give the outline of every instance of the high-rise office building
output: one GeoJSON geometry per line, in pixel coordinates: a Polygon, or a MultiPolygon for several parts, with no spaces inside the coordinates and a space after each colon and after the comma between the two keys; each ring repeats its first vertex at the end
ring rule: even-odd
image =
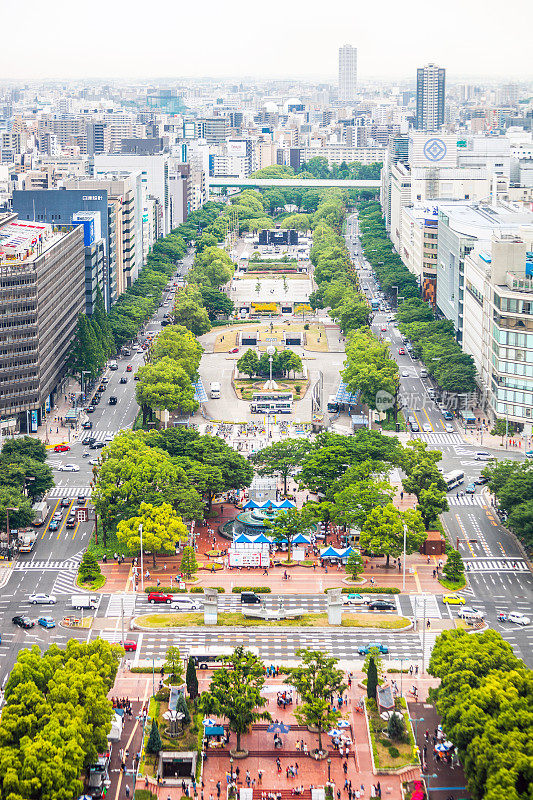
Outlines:
{"type": "Polygon", "coordinates": [[[436,131],[444,124],[445,104],[445,69],[433,64],[429,64],[417,70],[417,91],[416,124],[417,130],[436,131]]]}
{"type": "Polygon", "coordinates": [[[356,95],[357,79],[357,48],[347,44],[339,48],[339,100],[344,101],[353,101],[356,95]]]}

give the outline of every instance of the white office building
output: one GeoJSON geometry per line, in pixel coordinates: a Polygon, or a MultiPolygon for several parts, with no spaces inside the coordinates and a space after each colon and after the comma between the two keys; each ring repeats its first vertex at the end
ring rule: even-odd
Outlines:
{"type": "Polygon", "coordinates": [[[339,62],[338,66],[339,72],[339,101],[352,101],[356,98],[357,76],[357,48],[347,44],[339,48],[339,62]]]}

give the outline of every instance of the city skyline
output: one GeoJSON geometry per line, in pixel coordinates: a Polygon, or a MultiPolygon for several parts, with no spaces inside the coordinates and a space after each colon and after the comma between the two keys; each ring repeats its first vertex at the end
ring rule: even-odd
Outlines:
{"type": "MultiPolygon", "coordinates": [[[[200,29],[194,9],[163,3],[159,14],[150,17],[138,0],[133,1],[126,16],[121,9],[96,0],[89,15],[84,15],[82,27],[64,0],[58,0],[54,16],[39,15],[39,35],[20,58],[20,44],[15,37],[6,37],[0,57],[0,73],[4,80],[147,77],[152,76],[229,77],[235,75],[306,78],[335,82],[338,48],[347,41],[357,48],[361,82],[371,77],[410,78],[420,63],[435,62],[445,65],[449,76],[496,76],[510,80],[525,80],[533,78],[533,68],[529,59],[528,34],[533,13],[527,0],[512,0],[507,10],[525,24],[515,26],[512,38],[501,37],[501,6],[493,0],[463,4],[453,0],[443,13],[416,0],[410,4],[410,26],[405,23],[404,9],[387,0],[381,7],[378,22],[371,7],[359,9],[352,24],[352,7],[344,0],[333,17],[325,18],[319,5],[309,8],[303,30],[299,10],[283,7],[283,25],[270,25],[267,36],[257,36],[254,15],[242,0],[233,0],[229,7],[208,1],[200,29]],[[494,57],[496,43],[498,59],[494,57]]],[[[12,6],[4,10],[6,30],[19,21],[12,6]]],[[[40,11],[35,0],[29,0],[28,13],[40,11]]]]}

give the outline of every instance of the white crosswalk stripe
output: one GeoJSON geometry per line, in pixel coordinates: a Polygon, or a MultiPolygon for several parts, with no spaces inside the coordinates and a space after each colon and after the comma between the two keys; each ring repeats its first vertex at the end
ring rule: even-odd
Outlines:
{"type": "Polygon", "coordinates": [[[448,494],[447,496],[448,502],[450,506],[487,506],[488,504],[484,497],[481,495],[465,495],[458,497],[454,494],[448,494]]]}
{"type": "Polygon", "coordinates": [[[15,571],[50,570],[58,571],[59,570],[77,570],[81,558],[79,559],[74,558],[62,561],[52,560],[46,560],[24,561],[15,563],[14,568],[15,571]]]}
{"type": "Polygon", "coordinates": [[[455,445],[460,444],[464,444],[464,441],[459,434],[434,432],[436,433],[425,433],[413,434],[413,438],[419,438],[431,444],[451,444],[455,445]]]}
{"type": "Polygon", "coordinates": [[[424,615],[424,598],[425,600],[425,613],[426,619],[438,619],[442,618],[442,612],[436,595],[432,594],[426,594],[428,595],[419,596],[413,595],[409,597],[413,611],[413,615],[416,615],[419,620],[422,620],[424,615]]]}
{"type": "Polygon", "coordinates": [[[55,580],[51,593],[56,595],[63,594],[70,594],[80,589],[79,588],[76,583],[77,573],[77,569],[66,571],[62,570],[55,580]]]}
{"type": "Polygon", "coordinates": [[[424,653],[424,658],[426,670],[430,660],[432,651],[434,647],[437,638],[440,632],[436,632],[428,629],[423,633],[421,630],[419,633],[421,645],[424,653]]]}
{"type": "Polygon", "coordinates": [[[477,558],[475,559],[464,559],[467,568],[467,572],[530,572],[528,564],[524,559],[498,558],[489,559],[485,558],[477,558]]]}
{"type": "Polygon", "coordinates": [[[77,441],[80,442],[86,438],[93,437],[96,441],[101,442],[105,441],[105,438],[109,436],[113,438],[121,431],[115,430],[88,430],[82,430],[77,437],[77,441]]]}
{"type": "Polygon", "coordinates": [[[47,495],[48,499],[70,498],[74,498],[80,495],[84,495],[87,499],[90,495],[92,490],[88,485],[84,487],[57,487],[50,489],[47,495]]]}
{"type": "Polygon", "coordinates": [[[132,616],[135,610],[137,595],[130,593],[119,593],[111,595],[105,614],[106,617],[120,617],[123,609],[124,616],[132,616]]]}

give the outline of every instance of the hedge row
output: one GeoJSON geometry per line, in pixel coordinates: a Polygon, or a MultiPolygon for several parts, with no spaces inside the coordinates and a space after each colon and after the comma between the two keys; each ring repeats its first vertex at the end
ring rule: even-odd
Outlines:
{"type": "MultiPolygon", "coordinates": [[[[398,594],[402,591],[396,587],[364,587],[354,586],[353,588],[345,587],[342,588],[341,593],[346,594],[356,593],[365,594],[373,593],[376,594],[398,594]]],[[[324,593],[326,593],[326,589],[324,593]]]]}
{"type": "MultiPolygon", "coordinates": [[[[195,586],[188,589],[183,589],[167,586],[149,586],[144,589],[145,593],[152,593],[152,592],[168,594],[189,593],[202,594],[204,591],[204,587],[195,586]]],[[[222,587],[208,587],[221,593],[225,593],[225,589],[222,587]]]]}
{"type": "Polygon", "coordinates": [[[243,592],[253,592],[257,594],[264,594],[271,593],[271,588],[267,586],[234,586],[231,592],[237,594],[243,592]]]}

